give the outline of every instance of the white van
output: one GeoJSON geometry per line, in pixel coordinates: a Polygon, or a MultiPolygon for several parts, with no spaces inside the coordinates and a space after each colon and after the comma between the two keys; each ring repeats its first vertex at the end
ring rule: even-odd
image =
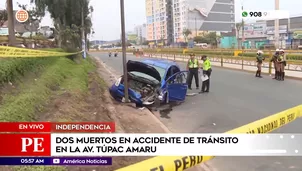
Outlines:
{"type": "Polygon", "coordinates": [[[195,44],[195,46],[199,47],[203,49],[204,49],[208,48],[208,44],[206,43],[197,43],[199,44],[195,44]]]}

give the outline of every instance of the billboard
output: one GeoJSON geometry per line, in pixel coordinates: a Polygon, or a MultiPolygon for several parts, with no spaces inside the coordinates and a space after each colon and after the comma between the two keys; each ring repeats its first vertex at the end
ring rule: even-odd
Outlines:
{"type": "Polygon", "coordinates": [[[4,36],[9,35],[9,33],[8,28],[0,28],[0,36],[4,36]]]}
{"type": "MultiPolygon", "coordinates": [[[[244,26],[244,38],[261,38],[266,37],[266,24],[264,23],[256,23],[252,24],[248,24],[244,26]]],[[[239,38],[242,38],[242,29],[240,29],[239,34],[239,38]]]]}
{"type": "MultiPolygon", "coordinates": [[[[273,26],[269,26],[271,27],[267,27],[266,33],[267,32],[266,34],[269,35],[274,35],[275,33],[275,27],[273,26]]],[[[280,25],[279,28],[279,34],[286,34],[287,32],[287,25],[280,25]]]]}
{"type": "Polygon", "coordinates": [[[136,41],[137,39],[137,35],[135,34],[128,34],[127,36],[127,40],[130,41],[136,41]]]}
{"type": "Polygon", "coordinates": [[[221,1],[215,0],[188,0],[186,1],[187,5],[187,10],[189,10],[185,12],[189,13],[184,17],[188,19],[187,27],[191,30],[196,30],[196,29],[204,31],[232,31],[232,30],[235,26],[234,5],[234,1],[232,0],[226,0],[221,3],[221,1]]]}
{"type": "Polygon", "coordinates": [[[293,39],[302,39],[302,30],[298,30],[300,31],[294,31],[293,34],[293,39]]]}

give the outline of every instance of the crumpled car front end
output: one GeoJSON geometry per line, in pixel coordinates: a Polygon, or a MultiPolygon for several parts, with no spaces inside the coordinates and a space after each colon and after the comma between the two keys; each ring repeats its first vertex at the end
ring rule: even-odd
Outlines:
{"type": "MultiPolygon", "coordinates": [[[[161,78],[159,74],[156,69],[151,66],[148,65],[138,61],[128,61],[127,65],[128,73],[128,85],[129,87],[128,92],[130,101],[137,104],[137,105],[141,105],[148,106],[154,104],[160,97],[160,88],[161,78]]],[[[125,90],[123,76],[122,76],[111,86],[110,91],[110,93],[113,98],[121,102],[124,102],[124,88],[125,90]]]]}

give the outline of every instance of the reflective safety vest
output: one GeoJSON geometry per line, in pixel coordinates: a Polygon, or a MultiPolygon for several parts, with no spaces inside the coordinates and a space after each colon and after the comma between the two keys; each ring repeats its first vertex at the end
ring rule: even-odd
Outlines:
{"type": "Polygon", "coordinates": [[[206,59],[203,63],[203,69],[204,71],[208,71],[211,67],[211,63],[209,59],[206,59]]]}
{"type": "Polygon", "coordinates": [[[278,56],[278,60],[279,62],[283,61],[283,56],[281,55],[278,56]]]}
{"type": "Polygon", "coordinates": [[[189,63],[189,68],[198,68],[198,59],[194,59],[194,60],[193,62],[190,58],[189,63]]]}

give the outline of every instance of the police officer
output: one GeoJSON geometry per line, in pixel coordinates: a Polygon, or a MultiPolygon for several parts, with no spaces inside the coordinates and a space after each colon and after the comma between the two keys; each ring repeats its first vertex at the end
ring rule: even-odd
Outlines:
{"type": "Polygon", "coordinates": [[[278,62],[280,66],[279,65],[280,69],[280,76],[279,80],[282,81],[284,81],[285,74],[285,70],[284,72],[286,64],[285,53],[283,49],[281,49],[280,52],[278,60],[278,62]]]}
{"type": "Polygon", "coordinates": [[[259,50],[258,52],[257,50],[257,58],[256,56],[257,68],[256,75],[254,76],[261,78],[262,78],[261,74],[261,70],[262,64],[265,59],[262,55],[263,55],[263,52],[259,50]]]}
{"type": "Polygon", "coordinates": [[[277,60],[279,56],[279,49],[276,49],[275,53],[272,58],[270,62],[272,62],[274,67],[275,73],[275,77],[272,79],[277,79],[278,75],[278,71],[277,60]]]}
{"type": "Polygon", "coordinates": [[[196,89],[199,89],[199,80],[198,71],[200,67],[199,66],[199,62],[197,58],[195,58],[195,54],[190,54],[190,59],[188,61],[187,65],[187,69],[189,72],[187,83],[188,83],[188,87],[191,91],[192,89],[192,87],[191,86],[193,77],[194,75],[194,79],[196,84],[196,89]]]}
{"type": "Polygon", "coordinates": [[[203,75],[209,76],[208,77],[208,79],[202,82],[202,87],[200,93],[209,92],[210,86],[210,77],[212,72],[211,63],[207,56],[205,55],[202,56],[203,64],[203,68],[202,66],[203,71],[203,75]]]}

